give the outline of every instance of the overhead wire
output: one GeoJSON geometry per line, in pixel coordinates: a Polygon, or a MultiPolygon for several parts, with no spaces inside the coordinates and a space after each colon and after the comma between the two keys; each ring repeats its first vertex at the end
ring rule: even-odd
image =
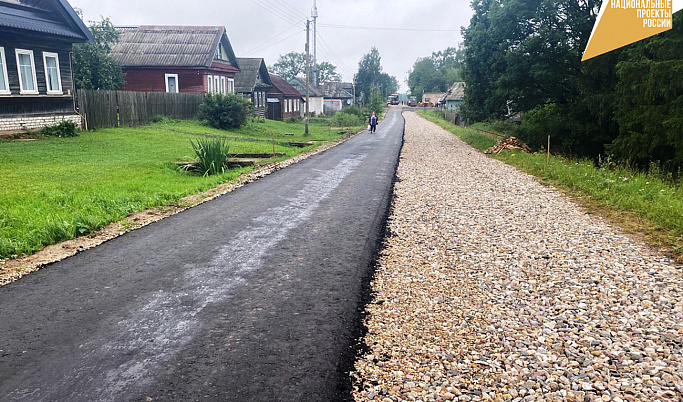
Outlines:
{"type": "MultiPolygon", "coordinates": [[[[265,41],[250,51],[245,53],[245,55],[249,55],[268,48],[274,44],[271,42],[287,32],[295,28],[299,29],[293,36],[303,31],[303,28],[292,25],[283,31],[265,41]]],[[[292,36],[290,36],[285,39],[288,39],[292,36]]]]}
{"type": "MultiPolygon", "coordinates": [[[[291,7],[286,5],[284,6],[279,3],[275,3],[271,0],[259,0],[264,3],[265,3],[269,6],[274,10],[282,14],[293,21],[302,21],[302,17],[297,15],[298,11],[294,10],[293,12],[291,7]]],[[[307,19],[303,15],[303,20],[307,19]]]]}
{"type": "MultiPolygon", "coordinates": [[[[278,41],[271,43],[267,46],[261,48],[250,52],[245,54],[246,55],[252,54],[258,51],[262,51],[280,43],[295,36],[300,34],[303,30],[295,32],[291,35],[284,38],[278,41]]],[[[291,26],[290,29],[292,28],[291,26]]]]}
{"type": "Polygon", "coordinates": [[[273,15],[288,23],[292,25],[297,25],[303,22],[281,14],[275,11],[270,7],[269,7],[267,3],[264,3],[265,0],[249,0],[253,3],[261,7],[273,15]]]}
{"type": "Polygon", "coordinates": [[[319,26],[328,28],[337,29],[350,29],[367,30],[390,31],[422,32],[460,32],[460,29],[433,29],[411,28],[378,27],[358,26],[352,26],[332,24],[320,24],[319,26]]]}

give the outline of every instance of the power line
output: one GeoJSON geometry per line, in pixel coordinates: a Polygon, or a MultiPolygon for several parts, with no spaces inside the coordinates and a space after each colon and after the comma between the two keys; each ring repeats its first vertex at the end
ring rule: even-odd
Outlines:
{"type": "Polygon", "coordinates": [[[298,25],[302,22],[283,15],[275,11],[265,3],[261,2],[264,0],[251,0],[252,2],[253,3],[261,7],[270,13],[284,21],[292,25],[298,25]]]}
{"type": "Polygon", "coordinates": [[[395,31],[418,32],[460,32],[460,29],[430,29],[408,28],[377,27],[357,26],[352,26],[329,24],[322,24],[319,26],[323,27],[337,29],[352,29],[367,30],[390,31],[395,31]]]}
{"type": "Polygon", "coordinates": [[[280,3],[287,7],[292,11],[297,14],[301,17],[307,20],[308,16],[302,13],[293,7],[289,4],[288,4],[283,0],[276,0],[280,3]]]}
{"type": "MultiPolygon", "coordinates": [[[[259,0],[265,3],[271,7],[276,11],[281,13],[289,19],[293,21],[300,21],[302,17],[298,16],[296,11],[292,11],[291,7],[281,5],[280,3],[275,3],[271,0],[259,0]]],[[[306,18],[304,15],[303,17],[304,21],[306,18]]]]}
{"type": "MultiPolygon", "coordinates": [[[[292,29],[296,28],[299,29],[293,36],[303,31],[304,30],[299,27],[295,26],[290,26],[290,27],[281,32],[265,41],[258,46],[254,48],[250,51],[246,53],[245,54],[245,55],[249,55],[255,53],[259,51],[264,50],[273,45],[271,42],[292,29]]],[[[292,36],[290,36],[285,39],[288,39],[292,36]]]]}
{"type": "Polygon", "coordinates": [[[341,69],[348,74],[353,75],[354,71],[346,65],[340,57],[336,55],[332,48],[322,36],[322,35],[318,34],[321,43],[321,47],[328,55],[338,66],[341,69]]]}
{"type": "MultiPolygon", "coordinates": [[[[284,38],[276,42],[271,43],[267,46],[257,49],[246,54],[244,55],[248,55],[256,52],[265,50],[273,46],[293,37],[300,34],[303,31],[297,31],[291,35],[284,38]]],[[[290,28],[288,30],[292,28],[290,26],[290,28]]]]}

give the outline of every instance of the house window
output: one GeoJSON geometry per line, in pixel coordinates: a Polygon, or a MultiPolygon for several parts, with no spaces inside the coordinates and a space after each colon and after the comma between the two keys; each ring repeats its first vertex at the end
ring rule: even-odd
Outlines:
{"type": "Polygon", "coordinates": [[[212,75],[208,75],[207,78],[207,92],[210,94],[214,92],[213,85],[213,77],[212,75]]]}
{"type": "Polygon", "coordinates": [[[218,76],[214,76],[214,90],[216,93],[220,93],[220,77],[218,76]]]}
{"type": "Polygon", "coordinates": [[[0,47],[0,94],[10,94],[8,75],[6,65],[6,61],[4,49],[3,47],[0,47]]]}
{"type": "Polygon", "coordinates": [[[215,53],[215,59],[221,60],[222,59],[222,55],[221,48],[222,47],[218,46],[215,53]]]}
{"type": "Polygon", "coordinates": [[[20,86],[20,94],[38,94],[35,66],[33,51],[29,50],[16,49],[15,52],[17,60],[17,64],[20,86]]]}
{"type": "Polygon", "coordinates": [[[221,93],[226,93],[226,77],[221,77],[221,93]]]}
{"type": "Polygon", "coordinates": [[[58,54],[54,53],[43,52],[43,57],[45,72],[47,92],[49,94],[62,94],[62,87],[60,71],[59,64],[59,59],[58,54]]]}
{"type": "Polygon", "coordinates": [[[230,93],[234,93],[235,91],[234,79],[230,78],[228,78],[228,92],[230,93]]]}
{"type": "Polygon", "coordinates": [[[179,89],[178,74],[165,74],[166,92],[169,93],[179,93],[179,89]]]}

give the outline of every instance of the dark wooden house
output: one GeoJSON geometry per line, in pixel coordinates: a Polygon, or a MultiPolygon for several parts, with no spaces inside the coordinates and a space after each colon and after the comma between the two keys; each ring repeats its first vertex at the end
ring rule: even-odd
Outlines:
{"type": "Polygon", "coordinates": [[[0,0],[0,131],[37,129],[66,120],[72,121],[80,127],[81,119],[74,111],[70,54],[74,43],[80,43],[94,40],[93,36],[66,0],[0,0]]]}
{"type": "Polygon", "coordinates": [[[283,120],[291,118],[301,118],[301,111],[304,107],[305,99],[301,96],[300,92],[280,76],[274,74],[270,74],[272,85],[267,94],[267,118],[273,120],[283,120]]]}
{"type": "Polygon", "coordinates": [[[118,43],[114,46],[111,53],[115,60],[121,65],[126,76],[124,90],[144,92],[197,93],[230,93],[235,92],[234,78],[239,69],[236,57],[229,41],[224,27],[212,26],[141,26],[137,27],[117,27],[120,34],[118,43]]]}
{"type": "Polygon", "coordinates": [[[269,72],[263,58],[236,58],[241,71],[235,75],[235,91],[251,101],[252,107],[259,117],[266,117],[267,92],[272,86],[269,72]]]}

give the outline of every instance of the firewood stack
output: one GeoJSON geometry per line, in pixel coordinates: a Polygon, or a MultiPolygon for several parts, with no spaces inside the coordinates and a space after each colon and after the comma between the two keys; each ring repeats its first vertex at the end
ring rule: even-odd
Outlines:
{"type": "Polygon", "coordinates": [[[521,149],[528,153],[532,153],[532,150],[524,143],[515,137],[511,137],[500,141],[489,149],[485,151],[485,154],[498,154],[504,150],[521,149]]]}

